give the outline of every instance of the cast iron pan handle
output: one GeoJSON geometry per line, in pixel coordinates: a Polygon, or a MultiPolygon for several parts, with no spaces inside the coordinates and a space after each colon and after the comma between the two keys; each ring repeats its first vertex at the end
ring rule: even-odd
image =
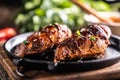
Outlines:
{"type": "Polygon", "coordinates": [[[17,66],[16,71],[17,74],[22,77],[26,77],[26,75],[24,73],[24,65],[23,67],[24,59],[22,58],[18,58],[20,59],[13,59],[14,64],[17,66]]]}
{"type": "Polygon", "coordinates": [[[26,76],[24,73],[24,67],[23,66],[19,66],[16,68],[16,72],[19,76],[23,77],[27,77],[26,76]]]}
{"type": "Polygon", "coordinates": [[[116,36],[117,35],[112,35],[112,37],[110,39],[110,43],[117,48],[120,49],[120,37],[116,36]]]}
{"type": "Polygon", "coordinates": [[[23,58],[15,59],[17,58],[13,59],[14,64],[17,66],[22,66],[24,62],[24,59],[23,58]]]}

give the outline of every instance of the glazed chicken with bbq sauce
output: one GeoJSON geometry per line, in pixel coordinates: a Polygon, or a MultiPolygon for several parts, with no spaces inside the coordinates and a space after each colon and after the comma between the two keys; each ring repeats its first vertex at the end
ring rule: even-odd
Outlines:
{"type": "Polygon", "coordinates": [[[45,51],[52,48],[53,46],[57,46],[59,43],[68,38],[72,36],[72,33],[70,29],[65,25],[60,24],[56,24],[54,25],[50,25],[42,29],[41,31],[35,32],[19,45],[17,47],[15,51],[15,55],[19,57],[24,57],[26,55],[36,54],[40,54],[45,51]]]}
{"type": "MultiPolygon", "coordinates": [[[[105,25],[96,24],[92,25],[89,25],[78,30],[74,33],[72,33],[70,29],[65,25],[55,24],[57,25],[50,25],[42,29],[41,31],[35,32],[30,36],[22,43],[18,45],[15,51],[15,55],[19,57],[23,57],[29,55],[38,54],[42,55],[45,51],[52,50],[53,50],[53,46],[54,48],[53,55],[48,58],[51,58],[52,56],[52,61],[56,62],[69,61],[80,60],[82,57],[82,59],[97,58],[102,58],[100,57],[104,56],[106,50],[109,44],[110,44],[109,39],[112,33],[109,27],[105,25]]],[[[48,56],[52,54],[51,53],[48,53],[44,56],[48,56]]]]}
{"type": "Polygon", "coordinates": [[[62,42],[57,46],[54,58],[54,62],[68,61],[73,60],[80,60],[82,58],[101,58],[105,53],[106,49],[110,43],[109,40],[109,39],[111,35],[111,31],[108,26],[104,25],[96,24],[92,25],[90,25],[86,27],[82,28],[81,29],[76,31],[72,36],[73,37],[68,38],[62,42]]]}

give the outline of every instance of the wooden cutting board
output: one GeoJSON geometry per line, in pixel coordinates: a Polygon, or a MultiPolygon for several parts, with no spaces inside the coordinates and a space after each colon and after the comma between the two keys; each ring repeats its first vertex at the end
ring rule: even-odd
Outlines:
{"type": "MultiPolygon", "coordinates": [[[[2,73],[6,73],[7,76],[4,77],[4,78],[6,77],[8,77],[8,79],[10,78],[12,80],[22,80],[20,79],[25,80],[106,80],[113,79],[111,80],[116,79],[120,79],[120,61],[117,63],[108,67],[107,67],[100,69],[90,71],[78,72],[62,73],[49,72],[37,70],[32,70],[32,69],[25,71],[25,74],[29,77],[20,77],[16,72],[17,65],[16,67],[11,60],[10,60],[4,51],[2,47],[0,47],[0,65],[3,67],[0,67],[3,72],[2,73]],[[5,70],[2,70],[3,69],[5,70]]],[[[0,76],[2,76],[4,75],[0,74],[0,76]]],[[[3,77],[1,78],[1,80],[3,80],[5,79],[2,79],[3,77]]]]}

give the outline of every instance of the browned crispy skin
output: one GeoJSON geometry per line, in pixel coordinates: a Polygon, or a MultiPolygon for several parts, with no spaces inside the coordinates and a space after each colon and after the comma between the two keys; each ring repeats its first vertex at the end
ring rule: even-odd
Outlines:
{"type": "Polygon", "coordinates": [[[32,54],[36,54],[46,51],[46,50],[51,48],[56,45],[57,45],[64,40],[72,36],[72,33],[70,29],[65,25],[61,25],[57,24],[58,25],[51,25],[44,28],[40,31],[34,33],[25,40],[29,43],[26,44],[22,43],[19,45],[17,47],[15,51],[15,55],[20,57],[24,57],[26,55],[32,54]]]}
{"type": "Polygon", "coordinates": [[[57,62],[78,59],[85,58],[98,58],[99,56],[104,54],[106,49],[110,43],[109,44],[109,40],[111,33],[110,29],[107,26],[103,25],[91,25],[89,26],[88,26],[84,28],[80,29],[80,31],[81,37],[80,35],[76,35],[76,34],[72,36],[72,37],[65,40],[59,44],[56,50],[55,56],[54,58],[54,62],[57,62]]]}

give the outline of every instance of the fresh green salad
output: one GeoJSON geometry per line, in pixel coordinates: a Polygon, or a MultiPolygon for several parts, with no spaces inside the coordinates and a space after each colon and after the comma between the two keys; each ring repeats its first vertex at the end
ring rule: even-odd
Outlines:
{"type": "MultiPolygon", "coordinates": [[[[69,26],[72,30],[76,29],[85,24],[85,22],[83,18],[85,14],[79,7],[74,4],[69,0],[23,0],[23,6],[20,12],[19,11],[15,18],[15,23],[18,28],[20,32],[20,33],[32,31],[38,31],[40,28],[50,24],[59,23],[65,24],[69,26]]],[[[110,5],[106,3],[101,0],[100,1],[88,0],[79,0],[82,1],[84,3],[89,5],[98,11],[111,11],[111,7],[110,5]]]]}

